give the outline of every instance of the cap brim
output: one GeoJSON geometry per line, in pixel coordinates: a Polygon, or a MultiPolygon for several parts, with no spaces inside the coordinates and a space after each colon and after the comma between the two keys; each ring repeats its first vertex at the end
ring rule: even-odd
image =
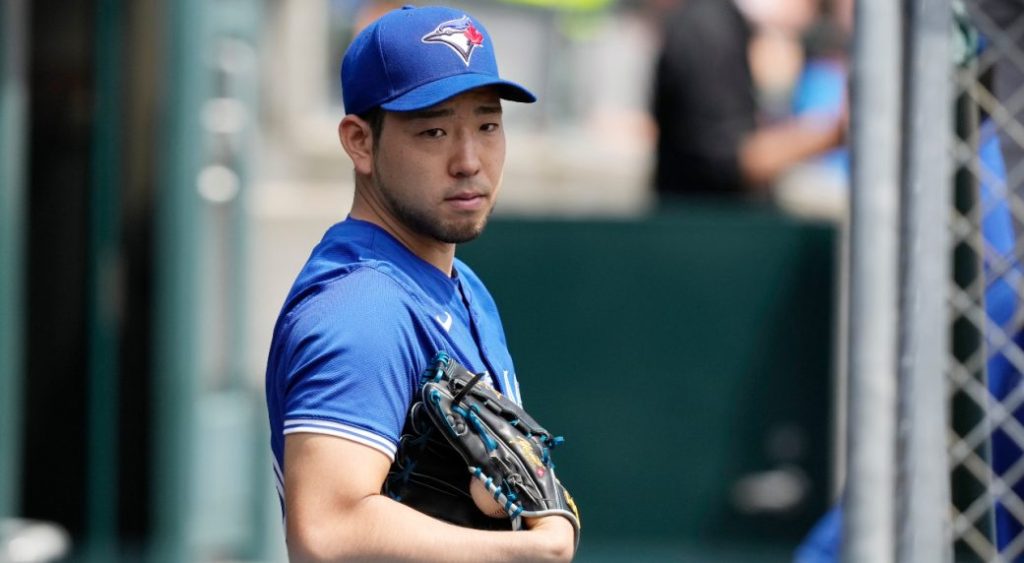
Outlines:
{"type": "Polygon", "coordinates": [[[536,102],[536,97],[530,92],[518,84],[496,78],[492,75],[466,73],[448,77],[422,85],[380,105],[382,109],[389,111],[415,111],[431,107],[448,99],[473,89],[490,86],[495,88],[501,98],[516,102],[531,103],[536,102]]]}

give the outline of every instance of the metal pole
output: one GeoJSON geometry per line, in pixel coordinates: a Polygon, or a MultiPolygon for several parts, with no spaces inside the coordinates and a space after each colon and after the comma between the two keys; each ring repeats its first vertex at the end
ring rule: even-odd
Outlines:
{"type": "Polygon", "coordinates": [[[851,255],[849,378],[849,450],[844,521],[843,559],[848,563],[886,563],[894,560],[894,535],[896,368],[899,195],[898,185],[901,47],[899,3],[888,0],[861,0],[856,3],[855,39],[853,57],[851,122],[852,126],[851,255]]]}
{"type": "Polygon", "coordinates": [[[952,560],[951,528],[949,523],[950,485],[945,436],[948,426],[946,375],[950,338],[947,299],[951,260],[949,224],[952,203],[950,153],[953,107],[951,80],[952,62],[950,47],[952,12],[949,0],[912,0],[907,3],[905,86],[906,100],[903,176],[903,218],[900,347],[900,409],[901,431],[899,468],[897,553],[899,562],[941,563],[952,560]]]}
{"type": "Polygon", "coordinates": [[[0,6],[0,519],[17,514],[19,510],[18,485],[20,477],[21,425],[20,411],[23,368],[24,297],[23,292],[24,261],[25,173],[25,117],[28,111],[27,85],[25,68],[28,21],[24,0],[6,0],[0,6]]]}
{"type": "Polygon", "coordinates": [[[153,492],[153,560],[172,563],[196,562],[192,511],[195,503],[194,445],[198,434],[196,402],[199,394],[198,323],[200,238],[199,229],[201,207],[196,185],[204,147],[200,116],[201,106],[206,97],[208,72],[204,49],[208,38],[207,3],[200,0],[173,0],[164,3],[167,37],[165,74],[162,79],[167,102],[160,150],[165,157],[160,161],[156,216],[154,397],[155,421],[153,492]]]}
{"type": "Polygon", "coordinates": [[[89,274],[88,319],[89,324],[88,389],[88,438],[86,552],[95,561],[111,560],[116,552],[118,529],[118,361],[120,266],[120,127],[121,57],[122,7],[119,0],[99,0],[96,13],[96,114],[98,118],[94,129],[93,172],[90,207],[89,274]]]}

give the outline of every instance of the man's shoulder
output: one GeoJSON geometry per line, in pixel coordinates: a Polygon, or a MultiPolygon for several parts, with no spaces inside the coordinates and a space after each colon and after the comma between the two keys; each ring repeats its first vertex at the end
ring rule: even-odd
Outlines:
{"type": "MultiPolygon", "coordinates": [[[[747,24],[738,9],[730,0],[688,0],[665,17],[665,30],[670,40],[676,43],[686,43],[709,47],[745,39],[747,24]]],[[[699,57],[702,50],[698,49],[693,55],[699,57]]]]}
{"type": "Polygon", "coordinates": [[[671,21],[698,27],[703,23],[710,21],[727,18],[742,17],[742,13],[733,0],[687,0],[668,12],[671,21]]]}
{"type": "Polygon", "coordinates": [[[332,276],[323,278],[305,286],[297,287],[294,297],[282,312],[283,316],[293,318],[303,315],[320,316],[342,314],[357,315],[363,313],[381,318],[389,316],[390,312],[406,311],[411,307],[418,307],[420,301],[406,283],[386,264],[367,262],[360,264],[354,264],[338,271],[332,276]]]}
{"type": "Polygon", "coordinates": [[[376,247],[375,240],[379,235],[374,226],[350,219],[335,225],[328,230],[323,239],[314,249],[295,281],[282,311],[282,316],[292,315],[296,312],[327,306],[343,306],[348,308],[386,304],[400,304],[408,300],[415,301],[416,286],[387,253],[382,253],[376,247]]]}
{"type": "Polygon", "coordinates": [[[430,333],[433,316],[422,304],[421,300],[388,275],[372,267],[360,267],[308,290],[302,299],[285,305],[275,329],[271,352],[289,357],[309,357],[330,356],[343,349],[352,361],[358,362],[357,358],[379,358],[404,355],[410,346],[416,347],[430,333]]]}

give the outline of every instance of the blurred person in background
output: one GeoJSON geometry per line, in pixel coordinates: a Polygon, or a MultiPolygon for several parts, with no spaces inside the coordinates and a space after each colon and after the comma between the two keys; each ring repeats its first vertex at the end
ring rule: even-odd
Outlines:
{"type": "MultiPolygon", "coordinates": [[[[804,63],[787,100],[790,114],[801,119],[826,121],[845,118],[849,67],[849,48],[852,37],[853,0],[833,0],[822,5],[821,16],[804,31],[804,63]]],[[[848,148],[844,145],[817,154],[788,168],[774,181],[773,192],[774,200],[789,212],[844,221],[848,207],[850,165],[848,148]]]]}
{"type": "Polygon", "coordinates": [[[652,109],[658,129],[654,187],[663,201],[674,196],[762,194],[790,166],[840,146],[845,139],[845,109],[841,115],[812,114],[772,119],[780,90],[797,75],[804,59],[798,45],[799,34],[812,22],[818,10],[814,0],[681,0],[665,19],[663,45],[656,65],[652,109]]]}
{"type": "Polygon", "coordinates": [[[445,496],[434,518],[385,494],[420,374],[440,349],[474,372],[491,374],[487,382],[507,396],[519,400],[518,383],[494,300],[471,269],[455,257],[456,245],[476,238],[483,230],[499,192],[505,159],[501,99],[532,103],[536,98],[521,86],[499,78],[493,45],[485,29],[462,11],[439,7],[409,8],[389,12],[363,30],[347,50],[341,70],[346,115],[339,124],[339,138],[354,167],[356,190],[349,217],[329,229],[298,277],[278,318],[268,361],[266,389],[277,484],[284,512],[289,555],[299,561],[566,561],[574,554],[574,527],[560,515],[527,519],[524,531],[510,531],[510,520],[487,517],[473,505],[465,463],[452,451],[459,466],[442,474],[459,476],[458,480],[435,479],[431,494],[445,496]]]}

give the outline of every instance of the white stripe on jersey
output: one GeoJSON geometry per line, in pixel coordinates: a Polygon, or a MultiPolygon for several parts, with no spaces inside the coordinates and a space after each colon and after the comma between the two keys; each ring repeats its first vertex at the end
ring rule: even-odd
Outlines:
{"type": "Polygon", "coordinates": [[[281,469],[276,456],[272,455],[273,469],[276,477],[279,482],[283,483],[283,472],[281,469]]]}
{"type": "Polygon", "coordinates": [[[282,507],[285,500],[285,493],[283,485],[281,481],[275,480],[275,487],[279,496],[279,499],[282,503],[282,507]]]}
{"type": "Polygon", "coordinates": [[[303,432],[330,435],[345,438],[366,445],[384,453],[393,462],[397,446],[387,439],[379,435],[357,427],[319,419],[293,419],[284,421],[283,435],[303,432]]]}
{"type": "Polygon", "coordinates": [[[272,463],[272,467],[274,475],[274,484],[278,495],[283,516],[285,504],[285,494],[283,478],[283,473],[277,460],[276,456],[271,453],[272,463]]]}
{"type": "Polygon", "coordinates": [[[517,379],[515,379],[513,375],[511,380],[509,370],[503,370],[504,387],[506,391],[506,395],[513,401],[520,406],[522,406],[521,396],[519,394],[519,387],[517,379]]]}
{"type": "Polygon", "coordinates": [[[502,373],[503,383],[503,387],[505,395],[513,401],[515,402],[514,390],[512,387],[509,377],[509,371],[504,369],[502,373]]]}
{"type": "Polygon", "coordinates": [[[272,459],[273,469],[275,477],[275,484],[277,488],[282,501],[284,500],[284,482],[283,473],[277,460],[276,456],[272,455],[272,459]]]}

